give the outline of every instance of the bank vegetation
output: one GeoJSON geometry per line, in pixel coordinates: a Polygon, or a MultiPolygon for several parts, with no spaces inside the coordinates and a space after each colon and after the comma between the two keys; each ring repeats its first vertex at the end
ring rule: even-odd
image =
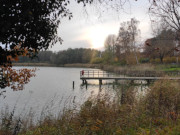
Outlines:
{"type": "Polygon", "coordinates": [[[165,80],[161,80],[156,82],[147,90],[145,94],[140,95],[136,94],[139,93],[131,86],[127,87],[124,90],[123,95],[117,93],[116,96],[109,95],[108,93],[102,95],[102,94],[97,95],[97,97],[91,97],[84,103],[79,107],[67,108],[66,107],[61,115],[57,114],[58,117],[49,114],[42,119],[35,123],[33,123],[34,119],[31,115],[22,118],[20,117],[16,117],[13,115],[15,110],[13,112],[5,113],[1,112],[0,133],[2,135],[9,135],[13,134],[24,135],[65,135],[69,134],[76,135],[127,135],[125,134],[134,135],[143,135],[147,134],[164,135],[176,135],[180,133],[180,83],[165,80]]]}

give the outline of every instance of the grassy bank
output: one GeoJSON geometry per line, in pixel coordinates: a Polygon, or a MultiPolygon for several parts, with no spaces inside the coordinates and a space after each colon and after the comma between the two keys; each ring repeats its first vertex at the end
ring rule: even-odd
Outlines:
{"type": "Polygon", "coordinates": [[[159,64],[161,65],[148,64],[130,65],[121,66],[117,65],[113,65],[95,64],[85,64],[79,63],[71,64],[57,65],[46,63],[13,63],[14,66],[36,66],[53,67],[68,67],[85,68],[92,68],[101,69],[109,72],[113,72],[118,74],[130,76],[149,76],[153,77],[158,76],[166,76],[164,75],[173,76],[179,76],[180,74],[180,65],[169,65],[159,64]]]}
{"type": "Polygon", "coordinates": [[[13,66],[34,66],[32,67],[36,66],[34,67],[39,66],[42,67],[40,66],[45,67],[56,67],[56,65],[55,64],[43,63],[13,63],[13,66]]]}
{"type": "Polygon", "coordinates": [[[96,68],[101,69],[102,65],[98,64],[87,64],[78,63],[74,64],[64,64],[64,67],[75,67],[88,68],[96,68]]]}
{"type": "Polygon", "coordinates": [[[13,121],[11,115],[5,119],[2,119],[0,131],[0,135],[6,135],[14,133],[18,133],[20,135],[146,135],[150,134],[161,135],[176,135],[180,134],[180,83],[178,82],[167,81],[161,80],[163,81],[158,81],[153,84],[145,95],[137,96],[137,91],[135,91],[133,87],[129,87],[125,90],[123,95],[118,95],[112,98],[112,95],[107,94],[103,95],[99,95],[94,98],[89,98],[80,108],[65,109],[60,117],[54,117],[51,115],[49,115],[39,122],[35,124],[32,123],[31,120],[16,119],[16,121],[13,121]],[[5,121],[5,124],[2,123],[5,121]]]}
{"type": "Polygon", "coordinates": [[[132,70],[151,71],[157,70],[160,71],[180,71],[180,65],[163,64],[147,64],[131,65],[126,65],[122,66],[110,64],[109,65],[107,64],[97,64],[81,63],[77,63],[69,64],[59,65],[47,63],[13,63],[13,66],[39,66],[56,67],[79,67],[84,68],[82,67],[87,68],[97,68],[110,71],[117,72],[125,69],[132,70]]]}
{"type": "Polygon", "coordinates": [[[13,63],[13,66],[36,66],[51,67],[76,67],[80,68],[78,67],[83,68],[99,68],[100,70],[101,66],[100,64],[84,64],[80,63],[70,64],[59,65],[47,63],[13,63]]]}

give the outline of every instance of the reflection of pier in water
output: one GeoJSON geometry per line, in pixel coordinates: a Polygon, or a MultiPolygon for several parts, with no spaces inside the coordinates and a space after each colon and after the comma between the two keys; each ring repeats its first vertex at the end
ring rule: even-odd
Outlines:
{"type": "Polygon", "coordinates": [[[119,80],[129,80],[133,83],[136,80],[146,80],[148,84],[149,83],[151,82],[149,81],[160,80],[180,80],[180,77],[134,77],[122,76],[118,76],[112,73],[108,73],[104,71],[94,70],[84,70],[80,72],[80,78],[83,82],[83,84],[87,84],[87,80],[99,80],[99,85],[101,85],[103,80],[115,80],[116,83],[119,80]]]}

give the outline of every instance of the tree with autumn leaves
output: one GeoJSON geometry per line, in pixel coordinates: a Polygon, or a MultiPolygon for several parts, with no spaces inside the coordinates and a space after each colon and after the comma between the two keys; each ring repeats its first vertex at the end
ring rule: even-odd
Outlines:
{"type": "Polygon", "coordinates": [[[177,46],[177,43],[175,39],[175,33],[170,29],[164,29],[162,30],[154,37],[150,39],[146,40],[144,49],[144,53],[151,59],[154,59],[159,58],[161,63],[163,63],[164,58],[167,57],[174,56],[175,52],[178,52],[179,51],[176,46],[177,46]]]}

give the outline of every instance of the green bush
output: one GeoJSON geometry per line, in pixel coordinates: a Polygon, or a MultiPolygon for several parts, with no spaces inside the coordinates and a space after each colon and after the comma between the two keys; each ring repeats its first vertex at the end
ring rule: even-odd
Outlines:
{"type": "Polygon", "coordinates": [[[98,64],[103,63],[103,59],[99,57],[95,57],[97,58],[93,58],[91,61],[91,64],[98,64]]]}
{"type": "Polygon", "coordinates": [[[147,63],[151,60],[148,58],[141,58],[140,61],[140,63],[147,63]]]}

